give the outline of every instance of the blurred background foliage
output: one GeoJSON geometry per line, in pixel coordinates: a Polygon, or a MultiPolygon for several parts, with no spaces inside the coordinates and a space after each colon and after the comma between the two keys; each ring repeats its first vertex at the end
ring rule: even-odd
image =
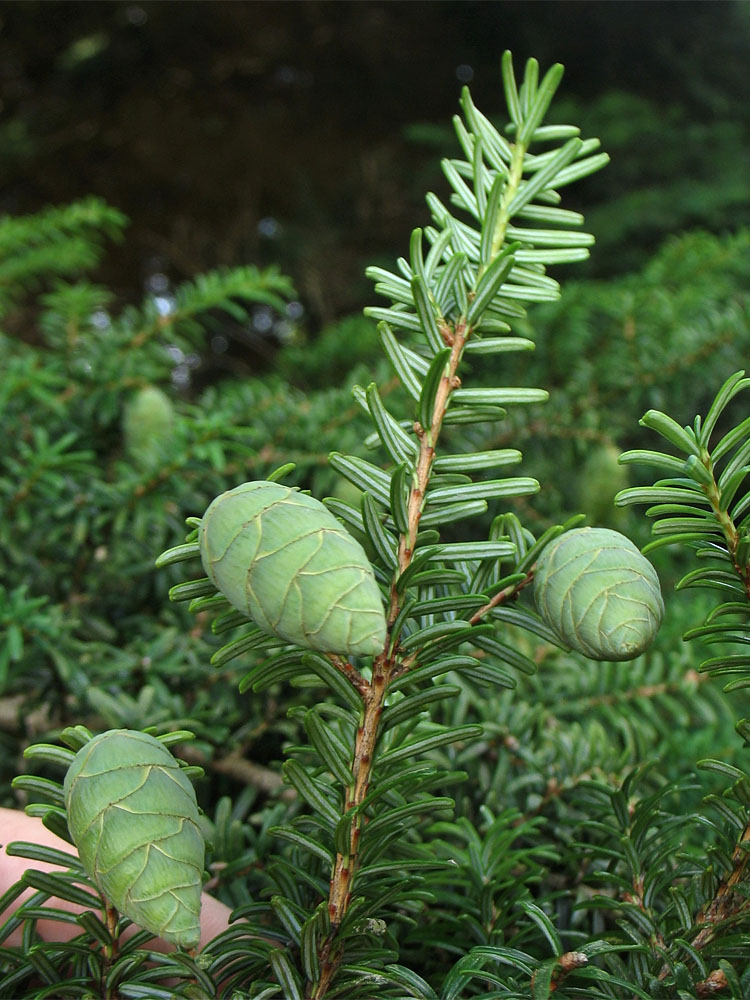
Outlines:
{"type": "MultiPolygon", "coordinates": [[[[245,857],[230,822],[251,816],[258,859],[271,849],[266,830],[295,805],[279,796],[281,747],[300,738],[294,709],[320,692],[283,689],[259,699],[236,694],[248,660],[215,670],[201,627],[166,595],[179,576],[153,570],[154,556],[183,537],[185,517],[200,514],[215,493],[294,461],[294,482],[321,497],[352,490],[325,464],[329,451],[361,452],[370,427],[348,390],[376,379],[398,413],[398,390],[382,360],[375,326],[360,310],[373,300],[364,265],[391,262],[426,215],[424,191],[445,192],[438,160],[455,149],[449,122],[463,81],[488,115],[500,105],[499,54],[504,48],[568,66],[556,115],[600,137],[613,162],[573,195],[597,241],[590,262],[572,276],[561,266],[562,299],[532,310],[516,331],[536,341],[536,352],[470,373],[474,383],[536,385],[551,389],[551,403],[512,415],[491,432],[458,429],[472,450],[518,445],[543,492],[517,511],[535,533],[576,511],[646,541],[645,519],[612,508],[612,495],[638,475],[615,464],[620,450],[652,445],[637,419],[652,406],[686,421],[706,407],[728,374],[746,365],[750,338],[750,113],[746,75],[750,54],[750,4],[740,2],[535,4],[515,3],[30,3],[0,7],[0,370],[0,560],[0,803],[19,804],[8,783],[23,767],[21,748],[68,725],[192,728],[199,738],[188,752],[210,772],[198,792],[218,828],[216,861],[245,857]],[[276,802],[264,813],[250,813],[268,795],[276,802]]],[[[700,592],[672,596],[669,586],[685,567],[663,549],[654,556],[668,600],[667,621],[655,648],[624,670],[591,665],[518,635],[522,650],[539,663],[539,675],[493,695],[468,685],[443,722],[483,721],[487,739],[446,763],[469,771],[461,812],[498,834],[479,804],[552,823],[571,878],[575,867],[576,792],[593,774],[616,784],[633,767],[659,757],[662,783],[683,781],[704,752],[730,761],[740,750],[732,725],[747,708],[695,671],[701,653],[682,644],[681,633],[704,617],[707,605],[700,592]]],[[[683,795],[693,802],[713,781],[710,773],[683,795]]]]}
{"type": "MultiPolygon", "coordinates": [[[[491,115],[500,107],[499,54],[506,48],[546,65],[562,61],[567,73],[553,114],[600,138],[613,163],[572,197],[571,208],[583,207],[598,244],[588,266],[592,276],[617,275],[640,266],[666,236],[697,225],[718,233],[750,221],[747,174],[750,146],[746,69],[750,55],[750,6],[730,0],[544,3],[504,2],[247,2],[173,3],[30,1],[4,3],[0,12],[0,208],[15,215],[97,194],[131,218],[129,238],[109,255],[101,273],[110,289],[130,296],[157,274],[177,283],[204,271],[241,262],[274,263],[293,277],[312,331],[363,306],[369,295],[363,267],[400,252],[404,233],[425,219],[424,191],[441,184],[438,158],[454,148],[450,124],[461,83],[470,82],[475,102],[491,115]]],[[[258,338],[239,352],[246,362],[248,346],[268,362],[258,338]]]]}

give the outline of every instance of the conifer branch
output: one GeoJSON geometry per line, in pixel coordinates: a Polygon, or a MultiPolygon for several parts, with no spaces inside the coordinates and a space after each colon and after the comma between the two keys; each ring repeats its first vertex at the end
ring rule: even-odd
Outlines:
{"type": "MultiPolygon", "coordinates": [[[[352,813],[348,851],[337,853],[330,884],[328,907],[331,929],[320,950],[320,978],[308,995],[309,1000],[320,1000],[325,995],[342,955],[334,939],[350,904],[358,863],[358,847],[363,819],[361,806],[369,790],[381,718],[388,688],[397,664],[396,655],[384,653],[374,659],[372,681],[362,691],[364,708],[354,747],[352,767],[353,780],[347,792],[345,810],[352,813]]],[[[437,442],[451,393],[460,383],[455,374],[459,364],[463,347],[469,331],[463,326],[451,333],[452,344],[450,359],[437,391],[431,421],[428,429],[418,425],[415,429],[420,445],[413,487],[409,499],[408,530],[401,535],[399,542],[399,573],[410,565],[437,442]]],[[[389,619],[389,632],[400,609],[400,600],[395,577],[392,583],[389,619]]]]}
{"type": "Polygon", "coordinates": [[[732,920],[744,915],[750,911],[750,899],[743,893],[737,891],[738,886],[747,881],[750,870],[750,822],[748,822],[739,838],[732,855],[730,871],[720,882],[712,899],[702,907],[696,919],[696,924],[701,925],[701,930],[691,942],[692,947],[699,951],[715,938],[721,926],[732,920]]]}
{"type": "MultiPolygon", "coordinates": [[[[525,115],[520,113],[509,52],[502,61],[506,92],[515,124],[516,142],[507,145],[510,155],[508,165],[498,164],[497,176],[490,194],[479,186],[474,200],[450,163],[445,169],[466,209],[474,212],[483,230],[480,239],[480,260],[472,263],[472,284],[463,292],[466,303],[449,318],[440,302],[441,292],[427,281],[419,231],[412,236],[412,277],[407,301],[415,310],[416,327],[426,339],[433,357],[419,400],[419,417],[412,423],[417,446],[411,470],[411,482],[405,507],[405,523],[397,538],[396,565],[390,583],[385,651],[373,661],[372,681],[359,689],[365,704],[356,736],[352,762],[352,781],[347,791],[345,810],[351,814],[348,850],[337,852],[330,881],[328,907],[330,930],[318,949],[320,976],[308,985],[308,1000],[321,1000],[329,987],[344,952],[335,937],[349,907],[358,866],[358,848],[363,820],[361,807],[369,789],[385,699],[392,680],[409,672],[419,661],[419,647],[403,656],[393,629],[404,610],[405,595],[399,587],[399,580],[412,565],[438,444],[452,394],[462,386],[458,372],[468,342],[490,308],[496,305],[503,281],[516,264],[507,245],[508,228],[525,186],[538,190],[543,186],[539,179],[523,181],[528,148],[562,73],[561,66],[554,67],[544,80],[531,111],[531,94],[535,89],[533,64],[528,65],[525,115]],[[443,365],[427,412],[423,398],[437,365],[443,365]]],[[[530,572],[523,581],[501,591],[470,618],[469,625],[478,625],[485,614],[517,594],[534,576],[530,572]]],[[[377,288],[398,301],[404,301],[403,280],[375,268],[373,275],[387,280],[377,288]]],[[[455,235],[462,230],[432,195],[433,217],[455,235]]],[[[481,140],[465,138],[464,147],[482,177],[481,140]]],[[[559,170],[579,154],[580,140],[571,140],[558,156],[559,170]]],[[[537,390],[508,390],[508,399],[544,399],[537,390]]],[[[453,264],[463,256],[461,238],[456,235],[453,264]]],[[[463,103],[468,116],[476,114],[467,93],[463,103]]],[[[396,323],[405,319],[403,314],[394,312],[387,318],[396,323]]],[[[382,425],[392,437],[396,434],[381,415],[382,425]]],[[[394,436],[391,448],[407,447],[394,436]]],[[[410,379],[401,362],[398,374],[410,379]]],[[[453,294],[460,306],[462,293],[456,290],[453,294]]],[[[456,268],[457,290],[463,280],[456,268]]],[[[372,310],[373,315],[383,316],[383,311],[372,310]]],[[[555,176],[551,169],[548,183],[555,176]]]]}

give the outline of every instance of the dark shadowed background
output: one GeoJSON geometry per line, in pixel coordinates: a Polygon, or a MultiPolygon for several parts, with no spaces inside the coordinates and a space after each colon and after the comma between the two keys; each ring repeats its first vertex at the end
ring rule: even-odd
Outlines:
{"type": "Polygon", "coordinates": [[[214,267],[244,263],[277,263],[295,281],[311,331],[364,305],[371,295],[363,267],[403,252],[411,227],[425,222],[424,191],[444,189],[438,161],[454,149],[450,124],[463,84],[469,82],[476,103],[491,116],[500,109],[499,59],[505,47],[513,50],[518,71],[527,56],[567,65],[556,113],[582,122],[613,156],[612,166],[571,194],[574,207],[584,206],[599,243],[588,274],[615,274],[634,266],[673,230],[699,225],[722,231],[750,219],[748,181],[749,120],[750,4],[744,2],[222,2],[25,2],[0,4],[0,211],[22,214],[97,193],[132,219],[126,242],[111,252],[100,277],[125,296],[140,295],[153,273],[175,282],[214,267]]]}

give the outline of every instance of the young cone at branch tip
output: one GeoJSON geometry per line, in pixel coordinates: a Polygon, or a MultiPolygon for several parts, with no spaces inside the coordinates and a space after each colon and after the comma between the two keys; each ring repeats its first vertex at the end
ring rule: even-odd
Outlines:
{"type": "Polygon", "coordinates": [[[594,660],[611,661],[631,660],[651,646],[660,626],[664,609],[658,577],[652,565],[627,537],[610,529],[585,527],[564,533],[545,548],[537,563],[534,582],[535,601],[540,614],[562,643],[594,660]]]}
{"type": "Polygon", "coordinates": [[[207,575],[228,601],[270,634],[309,649],[346,655],[376,655],[384,650],[386,622],[380,593],[370,564],[362,548],[320,501],[275,482],[258,481],[246,483],[218,496],[209,506],[199,528],[200,555],[207,575]]]}
{"type": "Polygon", "coordinates": [[[194,787],[164,743],[143,732],[130,730],[112,730],[94,737],[76,754],[65,776],[64,789],[68,826],[84,867],[106,900],[135,923],[159,937],[189,949],[199,945],[204,845],[194,787]]]}

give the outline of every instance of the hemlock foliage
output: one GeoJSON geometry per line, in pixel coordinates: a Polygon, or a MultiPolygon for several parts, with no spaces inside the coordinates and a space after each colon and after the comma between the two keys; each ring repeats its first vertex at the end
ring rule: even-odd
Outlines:
{"type": "MultiPolygon", "coordinates": [[[[566,187],[605,166],[606,156],[573,126],[542,124],[562,74],[528,61],[519,86],[507,53],[502,73],[509,125],[500,133],[463,92],[456,154],[442,164],[450,193],[428,195],[430,218],[393,269],[370,268],[379,303],[311,344],[281,352],[280,376],[224,381],[192,395],[178,392],[174,369],[204,350],[211,331],[259,302],[283,314],[292,284],[273,269],[242,268],[203,276],[177,290],[167,311],[156,299],[122,309],[85,275],[125,224],[119,213],[95,200],[0,224],[4,443],[0,453],[0,552],[7,570],[0,592],[0,679],[5,803],[24,797],[67,840],[61,771],[95,730],[150,727],[188,763],[204,812],[211,890],[236,909],[232,925],[202,952],[150,952],[147,931],[115,945],[112,926],[94,910],[79,918],[80,935],[64,947],[38,936],[39,904],[53,895],[90,905],[97,889],[77,863],[66,876],[30,873],[0,901],[0,910],[30,884],[37,894],[0,927],[0,996],[407,998],[746,997],[750,992],[750,904],[747,891],[750,788],[741,741],[750,742],[746,704],[750,559],[748,381],[738,369],[747,337],[747,231],[720,238],[696,232],[667,243],[638,276],[560,288],[547,270],[585,260],[591,243],[579,214],[564,207],[566,187]],[[194,554],[197,518],[216,494],[245,480],[271,477],[313,491],[366,547],[388,611],[388,648],[373,663],[305,651],[259,632],[207,584],[194,554]],[[536,558],[546,543],[573,524],[582,497],[596,520],[643,502],[654,523],[654,561],[665,577],[681,576],[657,643],[627,664],[594,663],[559,648],[530,598],[536,558]],[[320,388],[329,357],[345,372],[350,339],[376,326],[382,354],[367,371],[368,350],[349,352],[360,385],[320,388]],[[24,929],[21,949],[3,944],[16,926],[24,929]]],[[[56,860],[56,852],[28,845],[14,848],[32,860],[56,860]]]]}

